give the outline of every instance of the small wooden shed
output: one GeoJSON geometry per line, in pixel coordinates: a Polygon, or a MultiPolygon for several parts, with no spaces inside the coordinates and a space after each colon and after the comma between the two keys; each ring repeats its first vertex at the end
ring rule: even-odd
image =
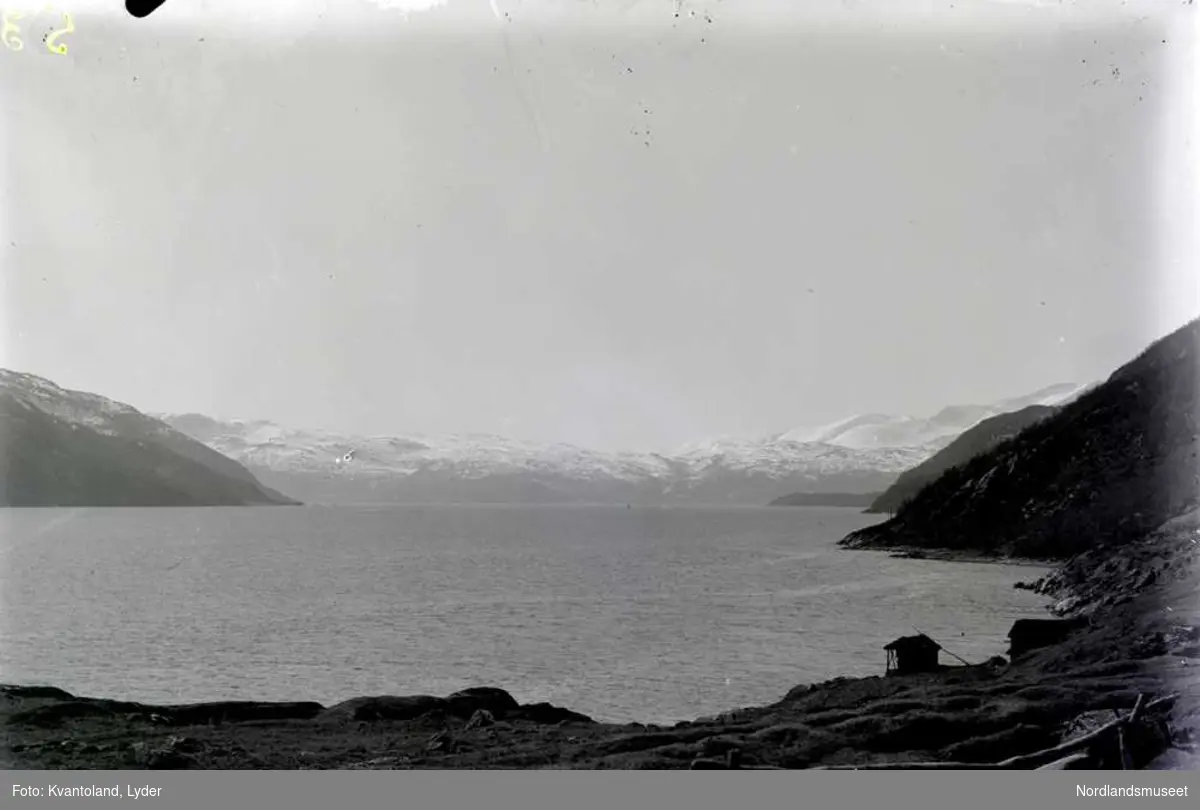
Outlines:
{"type": "Polygon", "coordinates": [[[1069,619],[1020,619],[1015,621],[1008,635],[1010,643],[1009,656],[1015,658],[1033,650],[1055,645],[1064,641],[1072,634],[1088,625],[1088,619],[1084,617],[1069,619]]]}
{"type": "Polygon", "coordinates": [[[940,668],[939,659],[940,645],[925,634],[898,638],[884,647],[887,652],[887,675],[901,675],[936,671],[940,668]]]}

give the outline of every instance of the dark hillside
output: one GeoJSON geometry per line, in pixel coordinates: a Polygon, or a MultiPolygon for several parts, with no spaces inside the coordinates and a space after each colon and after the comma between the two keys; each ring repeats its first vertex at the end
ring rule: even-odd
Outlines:
{"type": "Polygon", "coordinates": [[[1001,414],[987,419],[968,429],[947,446],[919,465],[902,473],[894,484],[873,501],[866,511],[870,513],[895,513],[922,488],[953,467],[959,466],[1055,412],[1055,408],[1041,405],[1033,405],[1014,412],[1001,414]]]}
{"type": "Polygon", "coordinates": [[[111,421],[121,432],[101,432],[86,424],[64,420],[0,390],[0,506],[37,507],[62,506],[182,506],[290,504],[295,502],[261,484],[241,465],[139,414],[119,414],[111,421]]]}
{"type": "Polygon", "coordinates": [[[1051,416],[1028,427],[996,447],[948,471],[919,491],[892,519],[849,535],[842,543],[857,547],[924,547],[1047,558],[1064,558],[1097,545],[1118,544],[1141,538],[1197,503],[1197,370],[1200,321],[1194,321],[1157,342],[1102,383],[1051,416]]]}

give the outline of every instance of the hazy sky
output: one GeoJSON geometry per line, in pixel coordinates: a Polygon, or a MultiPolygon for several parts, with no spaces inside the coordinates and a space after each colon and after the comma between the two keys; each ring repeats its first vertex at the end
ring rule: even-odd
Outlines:
{"type": "Polygon", "coordinates": [[[252,18],[235,3],[173,0],[147,21],[77,12],[65,57],[46,52],[39,39],[56,18],[30,18],[23,51],[0,48],[3,219],[0,364],[157,411],[193,411],[363,432],[487,431],[608,448],[661,449],[719,434],[752,435],[830,421],[862,411],[929,414],[948,404],[997,401],[1051,384],[1097,379],[1200,310],[1195,268],[1193,6],[1172,2],[1059,4],[998,2],[910,3],[793,3],[753,0],[681,4],[677,18],[671,0],[457,0],[409,15],[365,1],[288,3],[252,18]]]}

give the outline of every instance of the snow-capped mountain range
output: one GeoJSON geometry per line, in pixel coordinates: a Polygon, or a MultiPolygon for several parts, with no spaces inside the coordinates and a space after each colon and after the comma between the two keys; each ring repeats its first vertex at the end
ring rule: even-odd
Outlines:
{"type": "Polygon", "coordinates": [[[667,503],[690,502],[763,504],[791,492],[862,493],[883,491],[902,472],[924,461],[967,429],[985,418],[1033,404],[1059,404],[1077,396],[1084,386],[1060,385],[993,405],[949,407],[929,418],[872,415],[856,417],[823,428],[789,431],[757,439],[723,439],[687,447],[675,453],[605,453],[565,444],[542,444],[489,435],[405,436],[356,436],[326,431],[290,429],[267,421],[219,420],[196,414],[159,416],[174,428],[245,465],[264,483],[305,501],[328,502],[588,502],[667,503]]]}
{"type": "MultiPolygon", "coordinates": [[[[196,414],[147,416],[132,406],[90,393],[65,389],[44,378],[0,369],[0,388],[5,448],[14,474],[14,447],[29,451],[29,475],[42,475],[46,441],[55,441],[54,456],[65,464],[62,474],[75,481],[86,467],[97,475],[93,490],[105,488],[105,463],[122,469],[130,486],[111,498],[136,501],[137,492],[166,486],[158,500],[169,500],[181,492],[205,493],[178,497],[206,502],[284,500],[279,493],[308,502],[463,502],[726,503],[763,504],[792,493],[857,494],[880,492],[980,420],[1032,404],[1057,405],[1077,396],[1085,387],[1064,384],[991,405],[950,407],[929,418],[866,415],[816,429],[791,430],[759,438],[728,438],[694,444],[672,453],[605,453],[566,444],[528,442],[493,435],[365,436],[284,427],[270,422],[212,418],[196,414]]],[[[38,497],[54,499],[55,474],[37,479],[38,497]]]]}
{"type": "Polygon", "coordinates": [[[425,471],[451,471],[463,478],[470,479],[511,472],[566,472],[578,477],[654,478],[667,472],[667,460],[652,454],[605,454],[567,444],[541,444],[486,434],[452,434],[435,437],[394,436],[358,436],[327,431],[290,429],[268,421],[219,420],[196,414],[158,416],[165,422],[232,457],[279,472],[335,472],[366,475],[410,475],[425,471]]]}

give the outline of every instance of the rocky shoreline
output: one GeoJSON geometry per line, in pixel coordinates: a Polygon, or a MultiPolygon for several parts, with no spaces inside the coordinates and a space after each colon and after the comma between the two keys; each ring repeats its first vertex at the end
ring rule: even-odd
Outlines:
{"type": "MultiPolygon", "coordinates": [[[[1049,571],[1061,565],[1061,561],[1028,557],[989,555],[970,550],[948,549],[934,549],[915,546],[900,545],[886,548],[888,555],[893,558],[904,559],[928,560],[1037,568],[1049,571]]],[[[878,549],[859,549],[864,550],[878,551],[878,549]]]]}

